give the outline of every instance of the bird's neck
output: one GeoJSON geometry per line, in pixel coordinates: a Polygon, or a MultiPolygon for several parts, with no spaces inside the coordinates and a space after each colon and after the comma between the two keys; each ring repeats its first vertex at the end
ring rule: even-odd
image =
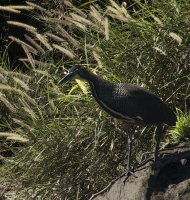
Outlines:
{"type": "Polygon", "coordinates": [[[81,77],[82,78],[88,81],[90,85],[92,93],[93,96],[100,105],[104,108],[105,106],[103,102],[109,101],[112,97],[112,93],[114,88],[114,84],[106,80],[101,77],[90,72],[84,69],[83,71],[81,70],[79,74],[81,77]]]}
{"type": "Polygon", "coordinates": [[[96,85],[100,83],[101,82],[107,82],[106,80],[101,77],[97,76],[99,75],[94,74],[91,72],[87,70],[82,68],[82,69],[79,70],[79,76],[83,79],[87,80],[90,84],[91,86],[91,84],[96,85]]]}

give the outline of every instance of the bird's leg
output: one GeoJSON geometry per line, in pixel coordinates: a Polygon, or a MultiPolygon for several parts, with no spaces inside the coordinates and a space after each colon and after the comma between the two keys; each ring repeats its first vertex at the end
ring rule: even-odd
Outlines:
{"type": "Polygon", "coordinates": [[[156,143],[154,157],[155,162],[158,156],[158,152],[160,140],[162,132],[162,124],[161,124],[157,126],[157,134],[156,143]]]}
{"type": "Polygon", "coordinates": [[[131,131],[128,129],[126,133],[127,134],[128,146],[128,156],[127,167],[126,176],[124,182],[125,183],[129,176],[132,175],[137,178],[134,174],[131,169],[131,158],[132,144],[132,138],[131,131]]]}
{"type": "Polygon", "coordinates": [[[158,124],[160,125],[157,125],[156,135],[155,136],[156,140],[156,144],[154,153],[154,157],[147,158],[147,159],[142,161],[138,166],[137,168],[144,166],[144,165],[150,161],[156,161],[158,157],[158,153],[160,141],[161,136],[162,132],[162,124],[158,124]]]}
{"type": "Polygon", "coordinates": [[[128,158],[127,167],[127,171],[130,171],[131,170],[131,166],[130,168],[131,164],[131,157],[132,143],[132,138],[131,131],[129,130],[127,130],[127,134],[128,146],[128,158]]]}
{"type": "MultiPolygon", "coordinates": [[[[162,124],[161,124],[157,126],[157,136],[156,141],[157,139],[156,143],[154,157],[154,158],[155,163],[158,157],[158,152],[160,140],[163,129],[162,124]]],[[[156,167],[152,170],[154,170],[154,175],[157,176],[159,174],[160,170],[161,169],[156,167]]]]}

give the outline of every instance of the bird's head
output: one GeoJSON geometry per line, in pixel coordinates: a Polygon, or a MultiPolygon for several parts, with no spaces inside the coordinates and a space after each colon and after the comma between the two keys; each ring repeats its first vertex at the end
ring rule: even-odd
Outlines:
{"type": "Polygon", "coordinates": [[[58,82],[58,84],[62,84],[67,82],[68,81],[73,79],[80,78],[79,73],[79,69],[80,71],[81,67],[77,65],[76,65],[72,66],[72,67],[68,69],[68,73],[58,82]]]}

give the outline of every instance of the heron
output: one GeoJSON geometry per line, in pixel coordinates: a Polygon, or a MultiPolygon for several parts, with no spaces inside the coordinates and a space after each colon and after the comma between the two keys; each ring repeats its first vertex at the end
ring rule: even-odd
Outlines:
{"type": "Polygon", "coordinates": [[[131,132],[129,128],[131,125],[140,126],[157,126],[157,135],[155,148],[154,155],[154,160],[158,159],[158,152],[160,140],[162,134],[163,128],[163,124],[166,124],[170,126],[175,126],[177,118],[174,112],[156,95],[145,88],[129,83],[120,83],[116,84],[108,81],[79,65],[74,65],[68,69],[68,73],[57,83],[62,84],[68,81],[73,79],[80,78],[85,80],[89,83],[93,97],[103,109],[113,117],[121,120],[126,125],[127,129],[126,133],[128,138],[128,155],[127,170],[127,174],[133,174],[131,167],[132,136],[131,132]]]}

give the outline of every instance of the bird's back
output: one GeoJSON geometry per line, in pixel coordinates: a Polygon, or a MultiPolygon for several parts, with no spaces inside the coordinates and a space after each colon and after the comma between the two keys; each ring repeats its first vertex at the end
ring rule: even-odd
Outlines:
{"type": "Polygon", "coordinates": [[[144,88],[131,84],[113,84],[106,81],[106,84],[103,80],[103,83],[99,82],[99,84],[95,86],[94,90],[96,91],[96,97],[95,97],[98,102],[108,113],[117,118],[123,119],[127,123],[131,124],[148,125],[156,125],[160,124],[165,123],[169,125],[175,125],[176,117],[172,110],[159,98],[155,95],[149,91],[144,88]]]}

